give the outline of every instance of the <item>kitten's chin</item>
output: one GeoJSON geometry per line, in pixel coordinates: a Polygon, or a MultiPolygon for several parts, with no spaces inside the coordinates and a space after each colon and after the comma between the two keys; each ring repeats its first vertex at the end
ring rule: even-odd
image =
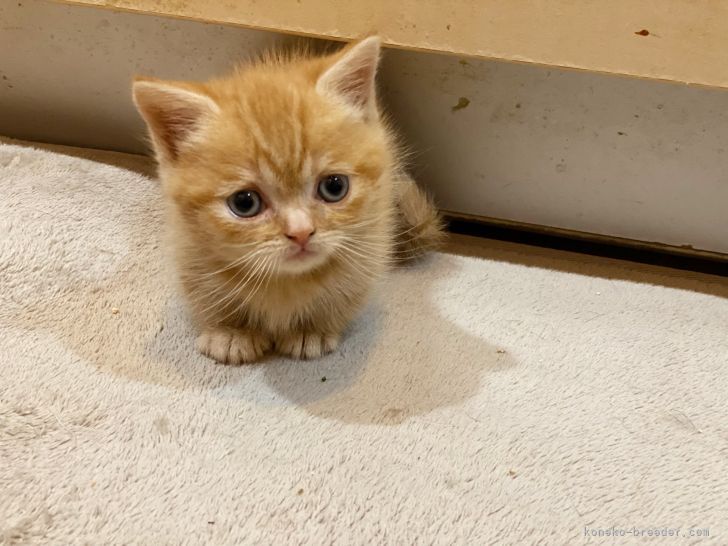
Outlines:
{"type": "Polygon", "coordinates": [[[328,260],[328,253],[320,249],[295,252],[287,254],[281,261],[279,271],[281,274],[294,275],[298,275],[310,272],[324,265],[328,260]]]}

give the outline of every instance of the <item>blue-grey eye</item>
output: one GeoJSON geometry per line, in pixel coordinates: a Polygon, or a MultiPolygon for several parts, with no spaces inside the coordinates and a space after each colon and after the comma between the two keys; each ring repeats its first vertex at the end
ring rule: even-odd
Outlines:
{"type": "Polygon", "coordinates": [[[263,209],[263,203],[259,193],[253,190],[242,190],[231,195],[227,200],[228,207],[237,217],[248,218],[258,215],[263,209]]]}
{"type": "Polygon", "coordinates": [[[347,175],[335,174],[325,176],[319,181],[318,190],[318,194],[325,202],[337,202],[342,200],[347,195],[349,187],[349,181],[347,175]]]}

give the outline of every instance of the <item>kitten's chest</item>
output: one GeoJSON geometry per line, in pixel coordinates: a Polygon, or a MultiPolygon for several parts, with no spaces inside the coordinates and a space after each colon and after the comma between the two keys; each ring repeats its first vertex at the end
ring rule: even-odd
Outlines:
{"type": "Polygon", "coordinates": [[[312,306],[320,297],[322,289],[321,287],[309,284],[298,283],[294,280],[288,285],[272,287],[262,293],[257,304],[270,314],[280,312],[286,314],[290,314],[299,313],[312,306]]]}
{"type": "Polygon", "coordinates": [[[250,310],[255,314],[258,321],[263,322],[268,329],[277,330],[287,330],[291,324],[298,322],[308,322],[314,320],[330,302],[330,296],[327,292],[324,279],[317,282],[292,278],[287,282],[278,283],[268,287],[256,297],[250,310]]]}

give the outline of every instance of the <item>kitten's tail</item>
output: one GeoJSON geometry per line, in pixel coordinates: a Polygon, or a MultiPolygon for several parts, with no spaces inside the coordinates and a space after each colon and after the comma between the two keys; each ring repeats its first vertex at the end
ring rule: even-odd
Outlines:
{"type": "Polygon", "coordinates": [[[395,251],[394,261],[398,263],[411,261],[420,257],[427,251],[436,248],[442,241],[444,237],[444,226],[442,218],[428,195],[409,177],[405,175],[398,182],[397,211],[397,230],[395,238],[395,251]]]}

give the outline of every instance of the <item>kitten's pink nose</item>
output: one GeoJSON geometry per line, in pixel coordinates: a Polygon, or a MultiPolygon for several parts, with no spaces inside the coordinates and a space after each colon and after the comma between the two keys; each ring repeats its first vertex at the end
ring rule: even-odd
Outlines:
{"type": "Polygon", "coordinates": [[[285,211],[285,222],[284,233],[289,240],[297,242],[303,249],[315,231],[315,226],[310,216],[307,211],[301,208],[292,208],[285,211]]]}
{"type": "Polygon", "coordinates": [[[287,238],[298,243],[301,247],[305,247],[308,242],[315,232],[315,229],[307,227],[303,229],[294,230],[290,230],[285,234],[287,238]]]}

